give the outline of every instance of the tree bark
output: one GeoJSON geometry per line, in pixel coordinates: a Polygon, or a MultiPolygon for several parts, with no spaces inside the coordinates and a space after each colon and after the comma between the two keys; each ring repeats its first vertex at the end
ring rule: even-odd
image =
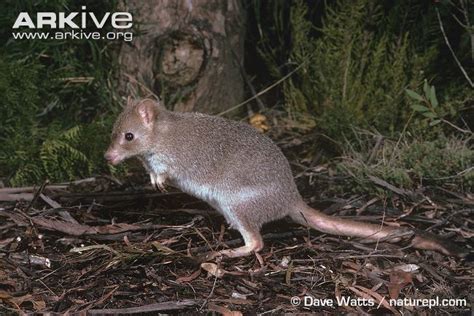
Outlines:
{"type": "Polygon", "coordinates": [[[242,101],[243,97],[243,79],[239,68],[242,63],[244,38],[244,13],[240,0],[177,0],[143,1],[133,0],[124,3],[124,9],[132,14],[134,23],[134,39],[130,42],[124,42],[121,48],[119,57],[120,69],[120,91],[128,95],[141,96],[153,94],[160,96],[168,107],[178,111],[196,111],[216,114],[242,101]]]}

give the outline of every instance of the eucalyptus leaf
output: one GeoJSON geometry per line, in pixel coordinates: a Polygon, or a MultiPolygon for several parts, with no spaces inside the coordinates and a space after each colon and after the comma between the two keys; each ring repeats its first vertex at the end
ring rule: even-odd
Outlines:
{"type": "Polygon", "coordinates": [[[429,123],[430,126],[434,126],[440,123],[442,121],[438,119],[436,120],[434,120],[429,123]]]}
{"type": "Polygon", "coordinates": [[[439,105],[437,98],[435,88],[434,86],[431,86],[430,92],[429,94],[429,98],[430,102],[434,109],[435,108],[439,105]]]}
{"type": "Polygon", "coordinates": [[[420,95],[414,91],[409,89],[405,89],[406,92],[409,97],[418,101],[424,101],[424,98],[420,95]]]}
{"type": "Polygon", "coordinates": [[[414,104],[411,106],[414,111],[418,112],[422,112],[422,113],[426,112],[430,112],[430,109],[425,106],[424,106],[420,104],[414,104]]]}
{"type": "Polygon", "coordinates": [[[431,112],[425,112],[423,113],[422,114],[422,115],[428,118],[433,119],[437,118],[438,117],[435,113],[431,112]]]}
{"type": "Polygon", "coordinates": [[[427,79],[424,80],[423,91],[426,98],[429,98],[430,91],[430,87],[428,83],[427,79]]]}

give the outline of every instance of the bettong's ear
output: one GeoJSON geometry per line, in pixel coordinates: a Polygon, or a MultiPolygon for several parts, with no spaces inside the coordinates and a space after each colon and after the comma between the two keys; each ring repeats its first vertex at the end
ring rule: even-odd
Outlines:
{"type": "Polygon", "coordinates": [[[159,109],[160,105],[155,101],[151,99],[144,99],[138,103],[136,109],[144,124],[147,125],[152,125],[155,120],[158,114],[159,109]]]}

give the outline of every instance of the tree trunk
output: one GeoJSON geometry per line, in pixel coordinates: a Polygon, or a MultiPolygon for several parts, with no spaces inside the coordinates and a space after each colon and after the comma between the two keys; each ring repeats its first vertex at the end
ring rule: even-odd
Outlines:
{"type": "Polygon", "coordinates": [[[152,93],[161,97],[166,105],[178,111],[197,111],[215,114],[241,102],[243,98],[243,79],[239,68],[243,58],[244,30],[244,18],[243,9],[239,0],[178,0],[143,1],[133,0],[125,3],[125,10],[133,14],[134,28],[134,39],[122,45],[119,58],[121,69],[120,88],[122,93],[134,96],[144,96],[152,93]]]}

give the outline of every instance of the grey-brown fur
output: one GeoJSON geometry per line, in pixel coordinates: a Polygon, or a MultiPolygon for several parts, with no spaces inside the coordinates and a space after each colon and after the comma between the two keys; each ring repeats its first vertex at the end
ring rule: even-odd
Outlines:
{"type": "MultiPolygon", "coordinates": [[[[243,236],[245,245],[239,248],[221,251],[219,254],[233,257],[247,255],[262,248],[263,244],[260,233],[261,226],[265,223],[282,218],[288,215],[296,221],[322,231],[334,234],[363,237],[373,240],[389,237],[395,229],[380,226],[334,218],[323,214],[311,208],[304,203],[296,187],[288,161],[278,147],[268,138],[246,124],[197,113],[179,113],[169,111],[154,101],[147,99],[127,105],[117,120],[112,135],[112,142],[105,157],[114,164],[133,156],[138,156],[151,176],[151,181],[161,188],[165,181],[182,190],[205,201],[222,213],[231,227],[238,230],[243,236]],[[129,132],[133,133],[135,138],[131,141],[125,140],[124,135],[129,132]]],[[[438,245],[427,245],[427,239],[418,242],[423,248],[434,249],[446,253],[450,252],[438,245]]],[[[400,238],[392,238],[394,242],[400,238]]]]}

